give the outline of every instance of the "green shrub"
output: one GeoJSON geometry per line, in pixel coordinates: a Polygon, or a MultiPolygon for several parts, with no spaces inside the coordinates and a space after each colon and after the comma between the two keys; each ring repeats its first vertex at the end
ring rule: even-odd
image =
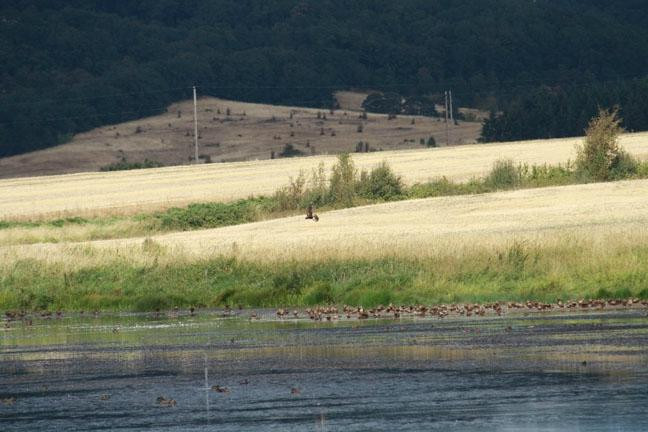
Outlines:
{"type": "Polygon", "coordinates": [[[159,162],[146,159],[142,162],[128,162],[124,156],[120,161],[115,163],[100,167],[100,171],[113,171],[124,170],[141,169],[163,167],[164,165],[159,162]]]}
{"type": "Polygon", "coordinates": [[[574,171],[570,163],[564,165],[553,166],[545,164],[543,165],[533,165],[530,169],[526,169],[522,180],[526,187],[527,186],[538,187],[571,184],[578,182],[575,176],[574,171]]]}
{"type": "Polygon", "coordinates": [[[172,208],[162,212],[154,213],[153,218],[159,221],[162,229],[169,230],[187,230],[201,228],[211,228],[252,222],[258,219],[258,207],[263,207],[270,204],[268,199],[262,198],[253,198],[255,199],[240,200],[230,203],[203,203],[191,204],[185,208],[172,208]]]}
{"type": "Polygon", "coordinates": [[[306,192],[305,188],[307,180],[303,171],[300,171],[299,175],[295,178],[290,177],[288,185],[283,187],[276,191],[273,197],[275,204],[275,210],[281,211],[297,209],[301,207],[304,200],[305,192],[306,192]]]}
{"type": "MultiPolygon", "coordinates": [[[[586,136],[584,145],[577,147],[577,156],[576,163],[577,169],[595,181],[605,181],[612,178],[612,171],[615,165],[622,164],[627,161],[618,143],[618,137],[623,130],[620,125],[622,121],[618,116],[618,109],[610,110],[601,109],[596,117],[591,119],[586,130],[586,136]]],[[[617,170],[617,174],[623,171],[617,170]]]]}
{"type": "Polygon", "coordinates": [[[318,206],[326,204],[329,195],[328,190],[328,183],[326,174],[324,164],[320,163],[317,168],[312,170],[311,175],[308,181],[308,187],[304,190],[301,202],[301,207],[304,208],[311,204],[318,206]]]}
{"type": "Polygon", "coordinates": [[[510,189],[521,185],[522,175],[520,168],[515,166],[514,162],[511,160],[497,160],[485,180],[486,184],[496,189],[510,189]]]}
{"type": "Polygon", "coordinates": [[[369,174],[363,171],[359,182],[359,192],[361,196],[371,199],[390,200],[397,199],[403,196],[404,186],[401,177],[394,174],[386,162],[382,162],[379,166],[371,170],[369,174]]]}
{"type": "Polygon", "coordinates": [[[637,159],[628,153],[622,150],[621,149],[611,164],[609,178],[612,179],[617,180],[629,178],[636,176],[639,172],[639,166],[640,164],[637,159]]]}
{"type": "Polygon", "coordinates": [[[280,157],[294,157],[301,156],[304,154],[301,150],[297,149],[292,145],[294,144],[287,143],[289,144],[285,144],[282,150],[279,154],[280,157]]]}
{"type": "Polygon", "coordinates": [[[329,183],[329,202],[337,207],[352,207],[356,194],[357,171],[349,154],[345,153],[338,156],[338,160],[337,164],[333,166],[329,183]]]}

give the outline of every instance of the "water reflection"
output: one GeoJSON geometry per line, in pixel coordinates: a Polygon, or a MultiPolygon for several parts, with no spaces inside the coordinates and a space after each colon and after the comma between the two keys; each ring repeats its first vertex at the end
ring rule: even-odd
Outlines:
{"type": "Polygon", "coordinates": [[[15,397],[15,404],[0,404],[0,429],[5,430],[96,430],[100,429],[151,430],[169,429],[186,430],[366,430],[648,430],[648,419],[642,414],[648,398],[648,318],[640,311],[578,314],[515,316],[480,319],[431,319],[320,323],[301,321],[252,321],[209,314],[179,318],[135,316],[68,317],[4,331],[0,343],[0,398],[15,397]],[[162,406],[155,400],[161,396],[177,400],[177,406],[162,406]],[[228,391],[211,390],[217,386],[228,391]]]}

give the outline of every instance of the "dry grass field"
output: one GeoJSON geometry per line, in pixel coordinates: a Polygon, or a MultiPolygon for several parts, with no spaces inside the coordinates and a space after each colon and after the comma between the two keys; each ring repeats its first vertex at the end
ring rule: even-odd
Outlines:
{"type": "MultiPolygon", "coordinates": [[[[412,116],[401,116],[391,120],[381,114],[369,114],[366,120],[360,119],[358,111],[336,110],[333,114],[327,110],[237,102],[205,97],[199,100],[199,153],[214,162],[225,162],[270,159],[272,150],[277,156],[286,144],[291,144],[305,155],[332,154],[353,151],[359,141],[368,142],[372,149],[391,150],[421,148],[420,141],[434,135],[438,143],[445,143],[445,126],[439,118],[412,116]],[[359,134],[358,127],[363,124],[363,131],[359,134]]],[[[193,105],[190,100],[170,105],[165,114],[111,126],[106,126],[76,135],[71,142],[52,148],[21,155],[0,159],[0,178],[5,178],[93,171],[125,158],[131,162],[140,162],[146,159],[157,161],[169,166],[189,164],[194,155],[193,132],[193,105]]],[[[462,122],[452,128],[451,145],[475,142],[481,130],[480,122],[462,122]]],[[[361,103],[365,95],[346,92],[343,100],[349,100],[361,103]]]]}
{"type": "Polygon", "coordinates": [[[4,263],[26,257],[64,263],[73,267],[89,263],[103,262],[111,257],[129,257],[135,262],[151,258],[143,250],[166,250],[171,260],[232,254],[242,258],[262,261],[280,259],[312,260],[356,258],[377,258],[383,256],[416,257],[469,254],[484,248],[499,249],[516,240],[544,247],[564,244],[584,242],[609,254],[618,245],[645,244],[648,236],[648,180],[628,181],[533,189],[468,196],[446,197],[396,202],[323,213],[317,224],[300,216],[202,231],[182,232],[151,237],[152,241],[138,238],[65,244],[40,244],[0,248],[4,263]]]}
{"type": "MultiPolygon", "coordinates": [[[[157,209],[199,201],[224,201],[256,195],[270,194],[288,182],[290,176],[297,176],[300,170],[310,171],[321,163],[331,167],[335,160],[335,156],[315,156],[309,157],[258,161],[167,167],[156,169],[62,175],[0,180],[0,219],[28,219],[48,216],[125,214],[157,209]]],[[[443,176],[456,180],[464,180],[485,174],[496,159],[509,158],[517,162],[533,164],[559,164],[575,157],[575,144],[581,142],[580,138],[459,146],[455,147],[354,154],[354,161],[359,168],[370,168],[385,160],[409,184],[443,176]]],[[[629,152],[642,159],[648,158],[648,133],[624,134],[620,142],[629,152]]]]}

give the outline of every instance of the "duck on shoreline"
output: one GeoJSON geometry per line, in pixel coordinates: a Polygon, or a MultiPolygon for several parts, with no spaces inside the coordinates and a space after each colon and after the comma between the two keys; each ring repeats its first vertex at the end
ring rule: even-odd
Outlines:
{"type": "MultiPolygon", "coordinates": [[[[306,308],[304,311],[309,320],[333,322],[339,319],[341,314],[348,319],[356,318],[361,320],[371,318],[384,318],[398,319],[402,316],[429,317],[444,318],[452,314],[469,317],[483,317],[490,313],[500,317],[508,311],[522,310],[533,312],[545,312],[571,310],[577,309],[584,310],[614,308],[627,308],[648,307],[648,300],[641,300],[636,298],[628,299],[588,299],[572,300],[564,302],[559,298],[554,304],[530,300],[523,302],[500,302],[486,303],[444,304],[431,306],[419,305],[396,306],[392,304],[366,309],[361,306],[343,306],[340,314],[337,306],[318,306],[306,308]]],[[[283,319],[289,316],[288,309],[281,308],[276,311],[276,316],[283,319]]],[[[300,318],[299,311],[293,311],[293,317],[300,318]]]]}

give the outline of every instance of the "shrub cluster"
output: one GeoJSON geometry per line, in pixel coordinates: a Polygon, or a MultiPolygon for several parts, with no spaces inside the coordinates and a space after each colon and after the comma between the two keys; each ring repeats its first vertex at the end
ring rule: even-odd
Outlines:
{"type": "Polygon", "coordinates": [[[165,230],[189,230],[201,228],[212,228],[246,223],[255,221],[259,219],[259,214],[263,212],[269,206],[267,198],[260,197],[241,200],[229,203],[199,203],[191,204],[185,208],[180,208],[174,207],[161,212],[154,213],[152,217],[154,224],[165,230]]]}
{"type": "Polygon", "coordinates": [[[318,206],[329,206],[337,208],[349,207],[368,201],[387,201],[401,198],[405,196],[405,187],[401,178],[392,171],[388,164],[384,162],[370,171],[363,170],[358,172],[349,153],[338,156],[337,162],[331,169],[330,176],[327,177],[323,163],[308,176],[303,171],[295,178],[291,178],[289,184],[275,193],[274,198],[277,210],[292,210],[304,208],[311,204],[318,206]]]}
{"type": "Polygon", "coordinates": [[[594,181],[604,181],[631,177],[637,174],[639,166],[639,162],[619,146],[618,137],[623,131],[621,124],[622,120],[618,115],[618,109],[610,110],[600,109],[598,115],[591,119],[586,130],[586,137],[584,145],[577,148],[576,167],[581,174],[594,181]]]}
{"type": "Polygon", "coordinates": [[[126,158],[124,157],[118,162],[100,167],[100,171],[108,171],[129,170],[136,169],[155,168],[165,166],[160,162],[146,159],[142,162],[128,162],[126,158]]]}

